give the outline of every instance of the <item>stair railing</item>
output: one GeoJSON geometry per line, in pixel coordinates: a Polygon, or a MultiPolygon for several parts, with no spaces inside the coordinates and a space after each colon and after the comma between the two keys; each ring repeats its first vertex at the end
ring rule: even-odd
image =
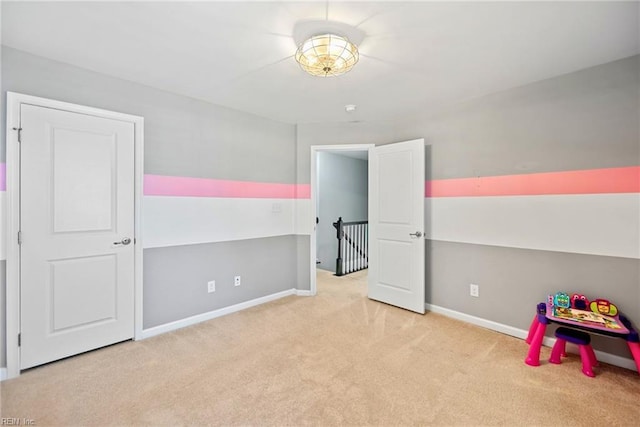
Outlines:
{"type": "Polygon", "coordinates": [[[332,224],[337,229],[338,249],[338,255],[336,261],[336,276],[341,276],[368,268],[368,221],[364,221],[344,222],[340,216],[338,221],[332,224]]]}

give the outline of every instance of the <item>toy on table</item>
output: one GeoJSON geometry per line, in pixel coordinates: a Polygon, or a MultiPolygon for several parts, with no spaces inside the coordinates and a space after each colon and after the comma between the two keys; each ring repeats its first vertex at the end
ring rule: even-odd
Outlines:
{"type": "Polygon", "coordinates": [[[590,304],[589,301],[585,295],[575,293],[571,295],[571,304],[572,308],[580,309],[583,310],[587,310],[590,304]]]}
{"type": "Polygon", "coordinates": [[[618,311],[616,306],[609,301],[604,299],[596,299],[595,301],[591,302],[590,307],[593,312],[598,313],[605,315],[613,316],[617,315],[618,311]]]}
{"type": "Polygon", "coordinates": [[[571,302],[570,298],[568,294],[564,292],[560,292],[556,293],[553,299],[554,305],[560,307],[565,308],[569,308],[571,305],[570,301],[571,302]]]}
{"type": "Polygon", "coordinates": [[[558,292],[552,297],[550,296],[549,301],[553,300],[553,304],[550,308],[551,314],[558,319],[565,319],[570,321],[582,323],[606,329],[621,329],[621,325],[616,316],[618,312],[617,307],[609,301],[604,299],[597,299],[590,303],[585,295],[573,293],[570,298],[566,292],[558,292]]]}

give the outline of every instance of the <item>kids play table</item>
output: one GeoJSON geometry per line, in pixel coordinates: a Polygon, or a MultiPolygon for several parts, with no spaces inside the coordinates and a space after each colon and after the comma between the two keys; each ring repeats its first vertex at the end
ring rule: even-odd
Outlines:
{"type": "Polygon", "coordinates": [[[556,306],[551,303],[539,303],[526,340],[530,346],[525,363],[531,366],[540,366],[540,352],[547,325],[551,323],[555,323],[590,333],[624,339],[627,343],[640,375],[640,338],[638,333],[633,327],[630,321],[621,313],[614,316],[607,316],[590,311],[571,308],[564,308],[556,306]]]}

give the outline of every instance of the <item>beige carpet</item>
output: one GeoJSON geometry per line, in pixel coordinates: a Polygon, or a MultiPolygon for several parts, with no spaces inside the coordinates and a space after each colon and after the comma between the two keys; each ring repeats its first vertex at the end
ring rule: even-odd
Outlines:
{"type": "MultiPolygon", "coordinates": [[[[366,299],[366,271],[341,278],[320,271],[317,297],[290,297],[154,338],[112,346],[24,372],[21,377],[1,383],[1,416],[33,419],[37,425],[453,425],[516,425],[637,426],[640,422],[640,376],[634,372],[606,365],[598,369],[594,379],[581,375],[579,357],[571,356],[559,366],[546,363],[534,369],[523,363],[527,347],[523,341],[434,314],[420,315],[366,299]]],[[[543,348],[543,358],[548,358],[549,349],[543,348]]]]}

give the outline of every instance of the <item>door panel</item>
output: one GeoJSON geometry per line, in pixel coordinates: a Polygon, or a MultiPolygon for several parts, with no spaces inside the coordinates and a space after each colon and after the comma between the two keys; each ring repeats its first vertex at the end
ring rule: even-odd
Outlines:
{"type": "Polygon", "coordinates": [[[52,333],[69,330],[73,328],[81,328],[95,323],[116,320],[116,298],[117,288],[116,259],[115,254],[95,257],[85,257],[61,260],[49,260],[50,272],[50,307],[52,322],[52,333]],[[76,302],[82,300],[82,305],[76,302]]]}
{"type": "Polygon", "coordinates": [[[412,173],[411,169],[404,169],[408,166],[411,167],[411,153],[406,151],[400,152],[378,153],[378,177],[385,177],[378,181],[379,185],[379,195],[383,196],[378,198],[379,221],[387,225],[392,225],[394,224],[407,226],[411,225],[411,219],[412,213],[411,209],[407,209],[411,204],[412,190],[411,186],[406,186],[406,182],[411,182],[412,173]]]}
{"type": "Polygon", "coordinates": [[[370,254],[368,292],[369,298],[421,313],[425,312],[425,294],[424,269],[425,261],[424,224],[424,180],[425,176],[424,153],[424,139],[392,144],[371,148],[369,155],[369,235],[370,254]]]}
{"type": "Polygon", "coordinates": [[[398,259],[410,259],[412,250],[412,243],[401,242],[381,239],[378,242],[378,285],[389,287],[411,292],[411,272],[406,268],[407,262],[397,262],[398,259]]]}
{"type": "Polygon", "coordinates": [[[112,230],[115,219],[115,195],[114,188],[117,175],[116,166],[116,142],[114,134],[91,134],[91,143],[87,143],[86,132],[64,129],[55,129],[52,139],[53,171],[53,194],[54,232],[95,231],[112,230]]]}
{"type": "Polygon", "coordinates": [[[132,338],[134,327],[134,245],[116,244],[134,236],[134,127],[133,123],[23,104],[21,108],[22,141],[21,146],[21,230],[22,234],[21,257],[21,369],[27,368],[132,338]]]}

